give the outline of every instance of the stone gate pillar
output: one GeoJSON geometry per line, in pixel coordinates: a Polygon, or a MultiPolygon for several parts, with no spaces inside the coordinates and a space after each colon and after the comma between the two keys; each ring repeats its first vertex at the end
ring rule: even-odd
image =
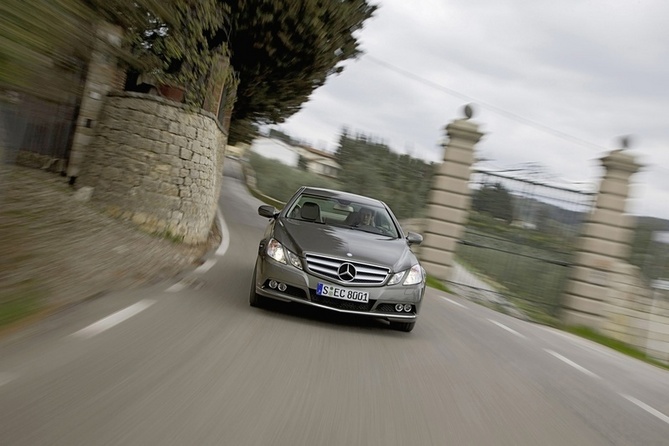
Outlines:
{"type": "MultiPolygon", "coordinates": [[[[630,177],[640,169],[633,156],[620,149],[613,151],[601,159],[601,163],[605,169],[605,174],[601,181],[594,211],[587,218],[578,242],[574,265],[571,269],[563,302],[563,322],[571,326],[585,326],[600,330],[605,318],[605,307],[610,286],[615,282],[616,263],[622,260],[627,261],[634,229],[630,217],[624,213],[629,192],[630,177]]],[[[624,139],[623,148],[628,145],[624,139]]]]}
{"type": "Polygon", "coordinates": [[[455,120],[446,126],[448,141],[444,146],[444,159],[434,176],[432,188],[428,199],[427,216],[423,230],[424,240],[419,253],[422,263],[428,274],[441,281],[450,280],[454,259],[454,254],[468,217],[470,202],[469,183],[472,165],[475,161],[474,146],[483,136],[477,124],[469,120],[473,114],[470,106],[465,106],[465,118],[455,120]]]}
{"type": "Polygon", "coordinates": [[[115,88],[122,91],[125,76],[124,72],[117,67],[117,59],[112,53],[108,46],[120,47],[123,34],[119,27],[106,23],[100,23],[96,27],[95,43],[89,63],[87,76],[81,100],[79,113],[67,167],[67,173],[72,185],[80,174],[87,151],[94,137],[98,121],[107,93],[115,88]]]}

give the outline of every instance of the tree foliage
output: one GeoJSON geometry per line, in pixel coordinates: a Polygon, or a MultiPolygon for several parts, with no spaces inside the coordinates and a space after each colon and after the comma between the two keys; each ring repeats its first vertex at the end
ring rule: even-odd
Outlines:
{"type": "Polygon", "coordinates": [[[14,90],[26,93],[31,93],[51,99],[57,99],[76,89],[78,79],[75,74],[77,70],[77,56],[82,57],[85,52],[77,50],[89,46],[83,38],[88,29],[81,30],[88,12],[86,7],[76,1],[55,0],[51,2],[27,2],[20,0],[3,0],[0,4],[0,89],[14,90]]]}
{"type": "MultiPolygon", "coordinates": [[[[171,13],[165,2],[157,0],[42,0],[31,2],[20,0],[3,0],[0,4],[0,89],[12,90],[52,100],[63,100],[68,94],[81,92],[81,75],[98,36],[93,25],[102,20],[118,25],[123,29],[140,33],[146,23],[148,12],[169,18],[171,13]]],[[[119,56],[128,61],[134,60],[130,53],[117,50],[119,56]]]]}
{"type": "Polygon", "coordinates": [[[132,67],[137,71],[154,76],[157,82],[185,88],[185,102],[199,107],[203,105],[210,84],[211,76],[218,74],[215,69],[217,62],[228,54],[227,44],[215,40],[216,34],[229,32],[226,22],[229,18],[229,9],[227,5],[217,0],[171,0],[164,6],[167,11],[165,18],[148,11],[144,27],[127,30],[134,63],[132,67]]]}
{"type": "Polygon", "coordinates": [[[286,202],[295,192],[300,186],[320,187],[334,189],[339,189],[339,183],[335,180],[329,178],[322,175],[304,171],[300,169],[283,164],[272,159],[265,158],[255,152],[251,152],[249,158],[249,162],[256,174],[257,188],[265,194],[280,201],[286,202]]]}
{"type": "Polygon", "coordinates": [[[434,166],[419,159],[393,152],[384,142],[375,140],[365,135],[350,136],[345,130],[341,135],[336,157],[342,168],[338,178],[344,190],[380,199],[390,206],[397,217],[403,219],[423,216],[422,215],[431,185],[434,166]]]}
{"type": "Polygon", "coordinates": [[[472,201],[472,209],[479,212],[487,213],[493,217],[509,223],[513,222],[513,206],[512,197],[508,190],[500,183],[491,184],[487,184],[473,194],[472,201]]]}
{"type": "Polygon", "coordinates": [[[149,73],[159,81],[187,87],[187,102],[202,106],[212,67],[228,48],[222,43],[214,44],[214,36],[228,31],[229,12],[226,4],[217,0],[56,0],[28,2],[21,0],[4,0],[0,5],[0,88],[21,91],[32,95],[57,100],[67,94],[79,92],[82,88],[80,75],[90,56],[92,47],[99,41],[109,45],[108,50],[120,58],[135,73],[149,73]],[[123,29],[125,45],[113,46],[95,32],[95,24],[106,21],[123,29]]]}
{"type": "Polygon", "coordinates": [[[235,130],[237,124],[246,120],[258,123],[278,123],[297,112],[313,91],[324,84],[329,75],[340,73],[343,69],[343,61],[359,56],[360,50],[356,33],[373,14],[377,7],[369,4],[366,0],[219,0],[231,7],[231,31],[229,36],[219,33],[218,39],[229,41],[232,58],[232,64],[239,74],[240,82],[231,124],[231,142],[240,141],[251,142],[244,134],[235,130]]]}

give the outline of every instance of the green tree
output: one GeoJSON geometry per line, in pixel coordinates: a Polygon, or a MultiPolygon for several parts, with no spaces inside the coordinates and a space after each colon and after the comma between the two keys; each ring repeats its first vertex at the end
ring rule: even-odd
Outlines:
{"type": "Polygon", "coordinates": [[[232,65],[239,74],[240,81],[230,129],[230,142],[250,142],[250,137],[237,129],[247,121],[258,123],[280,123],[298,111],[314,90],[323,85],[328,77],[343,70],[343,62],[360,54],[357,32],[363,27],[363,23],[372,16],[377,7],[364,0],[218,0],[231,7],[231,34],[219,33],[216,39],[230,43],[232,65]]]}
{"type": "Polygon", "coordinates": [[[487,184],[475,192],[472,199],[472,208],[476,211],[486,213],[495,218],[511,223],[513,219],[513,206],[512,197],[508,190],[499,182],[492,185],[487,184]]]}
{"type": "Polygon", "coordinates": [[[342,185],[347,191],[373,197],[381,200],[390,206],[398,218],[410,218],[422,215],[430,188],[433,172],[433,166],[421,160],[405,155],[401,155],[394,152],[384,143],[362,134],[352,137],[345,129],[340,136],[339,146],[335,155],[338,162],[342,167],[339,178],[342,185]]]}

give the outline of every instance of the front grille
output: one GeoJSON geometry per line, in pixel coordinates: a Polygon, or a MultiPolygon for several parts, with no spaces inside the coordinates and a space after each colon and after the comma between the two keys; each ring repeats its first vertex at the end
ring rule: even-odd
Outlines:
{"type": "Polygon", "coordinates": [[[395,312],[395,305],[393,304],[388,303],[384,303],[377,306],[376,311],[386,313],[391,313],[395,312]]]}
{"type": "Polygon", "coordinates": [[[351,311],[370,311],[375,301],[370,301],[366,303],[348,301],[324,296],[320,296],[316,294],[312,289],[311,292],[311,301],[319,304],[334,308],[351,311]]]}
{"type": "Polygon", "coordinates": [[[314,254],[306,254],[307,267],[312,273],[322,276],[339,283],[358,285],[378,285],[384,283],[390,271],[388,268],[368,264],[355,261],[344,260],[326,256],[314,254]],[[354,267],[356,272],[355,277],[351,280],[342,280],[339,275],[339,269],[344,264],[350,264],[354,267]]]}

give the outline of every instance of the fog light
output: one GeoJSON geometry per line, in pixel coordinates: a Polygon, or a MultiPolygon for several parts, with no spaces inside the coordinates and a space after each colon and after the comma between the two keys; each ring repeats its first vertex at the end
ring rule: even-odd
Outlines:
{"type": "Polygon", "coordinates": [[[404,307],[404,311],[406,312],[410,312],[412,308],[413,307],[409,304],[405,304],[404,307]]]}
{"type": "Polygon", "coordinates": [[[277,287],[278,283],[274,280],[270,280],[269,285],[270,288],[275,289],[277,287]]]}
{"type": "Polygon", "coordinates": [[[396,304],[395,306],[395,310],[398,312],[402,312],[404,307],[403,304],[396,304]]]}
{"type": "Polygon", "coordinates": [[[279,283],[278,286],[279,291],[283,292],[286,291],[287,287],[284,283],[279,283]]]}

